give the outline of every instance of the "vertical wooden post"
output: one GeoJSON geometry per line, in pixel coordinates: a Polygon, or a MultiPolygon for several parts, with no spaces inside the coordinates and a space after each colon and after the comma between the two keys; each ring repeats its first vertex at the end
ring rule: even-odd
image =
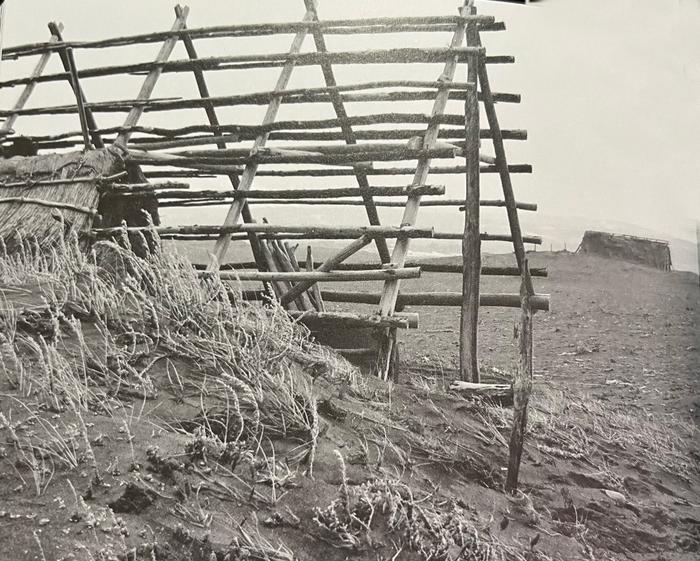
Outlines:
{"type": "MultiPolygon", "coordinates": [[[[480,219],[479,137],[480,131],[479,108],[477,89],[479,57],[471,56],[468,63],[467,81],[475,86],[468,90],[465,103],[466,181],[464,236],[462,243],[463,277],[460,334],[460,379],[480,383],[477,342],[478,338],[479,304],[481,264],[480,219]]],[[[478,31],[475,23],[469,23],[467,27],[467,46],[478,46],[478,31]]],[[[472,15],[476,12],[476,8],[471,8],[472,15]]]]}
{"type": "MultiPolygon", "coordinates": [[[[160,64],[166,62],[170,56],[178,40],[178,35],[174,34],[164,41],[155,61],[158,66],[152,69],[144,81],[137,97],[139,101],[145,100],[149,99],[162,72],[162,67],[160,64]]],[[[126,118],[123,127],[127,129],[137,124],[144,111],[144,105],[137,105],[132,108],[126,118]]],[[[186,26],[186,19],[190,9],[186,6],[177,11],[176,19],[171,30],[174,32],[181,31],[186,26]]],[[[124,149],[131,135],[131,131],[125,130],[118,134],[114,144],[124,149]]]]}
{"type": "MultiPolygon", "coordinates": [[[[521,278],[521,321],[519,337],[519,362],[513,385],[514,399],[513,425],[511,431],[509,446],[509,459],[506,483],[506,490],[511,493],[517,489],[524,437],[527,421],[527,407],[532,388],[533,360],[532,311],[529,300],[530,296],[524,273],[521,278]]],[[[524,270],[528,270],[527,257],[523,262],[524,270]]]]}
{"type": "MultiPolygon", "coordinates": [[[[396,339],[396,329],[389,329],[384,332],[380,338],[379,351],[377,360],[378,376],[388,381],[396,339]]],[[[433,119],[444,113],[449,97],[449,83],[453,81],[454,76],[458,63],[458,57],[449,56],[439,80],[445,83],[446,87],[440,89],[436,96],[431,114],[433,119]]],[[[384,317],[394,314],[399,292],[399,282],[397,278],[385,282],[379,306],[379,314],[384,317]]],[[[419,211],[421,196],[409,196],[402,218],[401,225],[415,225],[419,211]]],[[[402,237],[397,239],[392,252],[391,263],[397,267],[402,267],[405,263],[409,247],[409,238],[402,237]]],[[[428,177],[431,163],[430,159],[424,157],[418,160],[413,180],[412,185],[424,185],[428,177]]],[[[423,139],[423,149],[431,149],[439,136],[439,123],[433,120],[428,126],[423,139]]],[[[451,48],[460,47],[464,41],[466,23],[458,23],[453,34],[450,44],[451,48]]],[[[468,13],[466,4],[459,9],[460,16],[468,13]]]]}
{"type": "MultiPolygon", "coordinates": [[[[12,110],[14,112],[0,125],[0,137],[7,135],[12,129],[18,117],[17,113],[23,109],[36,86],[36,82],[32,80],[27,84],[18,98],[12,110]]],[[[31,74],[30,79],[38,78],[43,72],[50,58],[52,51],[43,52],[31,74]]],[[[61,40],[53,34],[49,42],[55,43],[61,40]]],[[[59,30],[62,29],[62,24],[59,24],[59,30]]]]}

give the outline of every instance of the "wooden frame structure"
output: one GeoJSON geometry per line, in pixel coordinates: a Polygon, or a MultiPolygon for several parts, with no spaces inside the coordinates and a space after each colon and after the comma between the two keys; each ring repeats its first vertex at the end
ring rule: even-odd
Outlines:
{"type": "MultiPolygon", "coordinates": [[[[508,164],[504,140],[525,140],[526,131],[500,129],[495,103],[519,103],[520,95],[490,91],[488,66],[515,62],[512,56],[486,56],[480,33],[506,29],[492,17],[477,14],[472,0],[465,1],[456,16],[382,18],[322,21],[315,0],[304,0],[305,13],[300,22],[187,28],[188,8],[177,6],[171,31],[95,41],[65,41],[60,24],[50,24],[51,41],[4,49],[4,60],[40,55],[32,75],[0,81],[0,88],[23,87],[14,108],[0,112],[5,121],[0,130],[0,142],[13,140],[12,128],[19,116],[79,114],[80,130],[30,137],[39,150],[55,150],[81,145],[86,149],[115,146],[129,162],[144,169],[145,177],[167,179],[159,182],[105,185],[105,197],[131,197],[153,193],[161,206],[189,208],[225,204],[230,206],[221,225],[157,227],[162,239],[215,240],[213,255],[200,274],[263,282],[263,291],[244,291],[250,298],[273,293],[294,317],[331,319],[346,327],[376,327],[379,335],[377,370],[380,377],[388,379],[394,364],[397,330],[417,323],[416,315],[398,311],[404,304],[461,306],[460,365],[462,379],[479,383],[477,330],[480,305],[521,307],[522,317],[520,370],[514,384],[516,417],[508,485],[515,488],[532,371],[532,312],[549,308],[548,296],[535,293],[531,276],[546,276],[546,270],[529,270],[524,243],[541,244],[541,237],[522,235],[518,211],[536,211],[536,204],[516,202],[510,174],[531,172],[530,166],[508,164]],[[463,293],[400,293],[401,281],[421,274],[408,255],[412,238],[462,239],[463,267],[433,266],[432,271],[463,274],[463,293]],[[356,227],[256,224],[251,207],[261,204],[363,206],[368,224],[356,227]],[[337,52],[329,51],[325,38],[330,35],[430,33],[450,33],[448,48],[398,48],[337,52]],[[440,64],[435,81],[401,80],[340,84],[333,71],[340,64],[406,64],[440,64]],[[194,41],[213,38],[281,35],[293,35],[288,52],[199,58],[194,41]],[[211,71],[279,68],[277,82],[271,91],[212,97],[205,76],[211,71]],[[78,69],[73,53],[82,49],[100,49],[161,42],[155,61],[78,69]],[[81,80],[127,74],[146,75],[136,99],[89,103],[81,86],[81,80]],[[464,233],[457,234],[416,227],[421,206],[458,207],[465,212],[464,233]],[[254,188],[256,178],[263,177],[354,177],[355,186],[272,189],[254,188]],[[35,85],[67,80],[76,96],[75,105],[25,108],[35,85]],[[200,97],[188,99],[155,99],[151,97],[161,74],[192,73],[200,97]],[[315,262],[309,250],[303,271],[288,241],[299,239],[347,239],[350,243],[323,262],[315,262]],[[432,113],[374,113],[357,116],[347,109],[350,103],[433,100],[432,113]],[[144,113],[176,111],[203,108],[207,124],[165,128],[140,125],[144,113]],[[481,267],[481,243],[494,240],[512,242],[517,267],[481,267]],[[330,104],[336,117],[313,120],[277,120],[282,104],[330,104]],[[216,109],[246,105],[267,107],[259,125],[224,123],[216,109]],[[481,275],[520,276],[520,294],[480,294],[481,275]],[[509,234],[480,233],[480,207],[502,207],[507,211],[509,234]],[[318,281],[377,280],[384,284],[377,294],[318,290],[318,281]],[[430,174],[464,175],[466,187],[464,199],[440,199],[446,189],[428,182],[430,174]],[[320,67],[325,86],[300,89],[288,88],[294,68],[313,65],[320,67]],[[325,312],[322,300],[376,304],[376,314],[367,315],[325,312]],[[480,175],[486,173],[498,174],[504,197],[498,201],[480,199],[480,175]],[[225,263],[228,247],[239,239],[249,242],[255,262],[225,263]],[[197,190],[176,178],[227,177],[231,188],[197,190]],[[357,265],[345,261],[370,244],[377,246],[377,262],[357,265]],[[382,225],[377,207],[403,207],[400,224],[382,225]],[[98,127],[96,113],[128,113],[121,127],[98,127]],[[375,185],[376,177],[412,175],[407,185],[375,185]],[[44,74],[51,53],[59,53],[65,72],[44,74]],[[182,41],[188,58],[171,61],[174,47],[182,41]],[[447,113],[448,101],[464,101],[464,113],[447,113]],[[494,156],[483,153],[480,148],[482,139],[492,143],[494,156]],[[313,41],[315,52],[301,52],[307,35],[313,41]],[[480,129],[481,106],[488,126],[480,129]],[[386,163],[409,162],[402,167],[388,167],[386,163]],[[433,161],[443,159],[448,165],[434,166],[433,161]],[[463,82],[457,71],[466,66],[463,82]],[[392,249],[386,240],[396,239],[392,249]]],[[[92,236],[103,237],[140,228],[94,228],[92,236]]]]}

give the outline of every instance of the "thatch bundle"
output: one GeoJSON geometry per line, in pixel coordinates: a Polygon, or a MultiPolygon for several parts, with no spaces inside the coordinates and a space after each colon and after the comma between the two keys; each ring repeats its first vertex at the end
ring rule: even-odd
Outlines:
{"type": "Polygon", "coordinates": [[[92,227],[100,198],[99,183],[101,179],[121,172],[124,168],[123,162],[117,153],[108,149],[87,151],[0,159],[0,238],[11,253],[21,240],[35,241],[40,247],[47,247],[54,244],[70,230],[85,231],[92,227]]]}

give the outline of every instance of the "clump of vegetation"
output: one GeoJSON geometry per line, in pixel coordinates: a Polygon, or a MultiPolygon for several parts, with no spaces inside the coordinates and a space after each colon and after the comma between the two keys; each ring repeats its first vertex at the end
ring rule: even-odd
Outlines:
{"type": "Polygon", "coordinates": [[[476,517],[466,504],[454,499],[446,500],[430,494],[416,495],[411,486],[401,481],[401,477],[390,477],[387,473],[359,485],[348,486],[345,462],[341,454],[336,451],[341,471],[341,484],[337,498],[324,508],[315,508],[314,521],[333,542],[336,547],[354,551],[381,549],[388,535],[395,547],[389,558],[398,558],[402,552],[412,552],[425,561],[444,561],[464,559],[485,560],[516,560],[541,558],[538,552],[532,551],[526,558],[517,550],[506,546],[493,537],[487,529],[477,527],[476,517]]]}

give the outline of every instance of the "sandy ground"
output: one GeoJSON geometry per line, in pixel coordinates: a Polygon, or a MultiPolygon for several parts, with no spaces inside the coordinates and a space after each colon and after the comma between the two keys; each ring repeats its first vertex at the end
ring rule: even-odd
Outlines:
{"type": "MultiPolygon", "coordinates": [[[[137,559],[219,561],[241,559],[364,559],[381,560],[474,559],[691,561],[700,547],[700,456],[697,446],[700,298],[696,275],[659,272],[634,265],[567,254],[530,254],[532,266],[548,266],[550,278],[537,280],[538,291],[552,294],[552,311],[535,315],[536,382],[521,476],[521,494],[511,498],[503,493],[511,410],[494,404],[469,401],[444,391],[457,363],[457,309],[421,309],[421,330],[403,333],[401,383],[389,388],[371,379],[356,392],[324,374],[315,378],[321,425],[312,478],[306,464],[293,462],[296,439],[273,437],[258,447],[259,457],[234,462],[212,452],[201,455],[202,442],[193,428],[201,425],[202,412],[222,407],[203,395],[173,390],[172,373],[160,363],[149,370],[160,397],[154,400],[126,400],[117,415],[94,410],[77,419],[74,414],[40,406],[41,396],[26,389],[22,395],[0,375],[0,505],[0,560],[137,559]],[[47,471],[50,456],[28,456],[14,444],[56,429],[75,449],[77,466],[54,465],[47,471]],[[86,453],[85,440],[91,442],[95,462],[86,453]],[[367,503],[376,508],[376,517],[367,518],[367,503]],[[349,511],[369,527],[345,518],[349,511]],[[440,542],[452,544],[444,550],[435,549],[440,542]]],[[[482,315],[481,360],[485,377],[508,375],[516,358],[513,330],[518,310],[485,309],[482,315]]],[[[425,274],[415,289],[457,290],[459,279],[452,275],[425,274]]],[[[5,287],[3,293],[19,309],[38,304],[36,292],[5,287]]],[[[492,278],[486,281],[483,292],[517,292],[517,280],[492,278]]],[[[201,375],[201,367],[180,357],[172,359],[181,377],[201,375]]],[[[83,331],[98,340],[88,318],[83,331]]]]}

